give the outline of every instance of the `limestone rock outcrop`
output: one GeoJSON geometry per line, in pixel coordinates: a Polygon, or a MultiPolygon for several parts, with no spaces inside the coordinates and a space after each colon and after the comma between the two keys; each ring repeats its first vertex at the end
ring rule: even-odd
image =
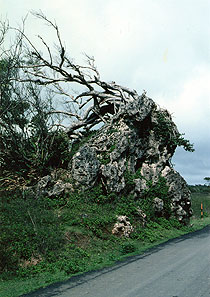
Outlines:
{"type": "MultiPolygon", "coordinates": [[[[73,157],[69,165],[70,172],[75,185],[81,188],[90,188],[101,182],[106,193],[115,193],[119,196],[126,191],[133,195],[134,199],[144,199],[145,193],[149,186],[156,184],[161,176],[165,178],[168,188],[168,194],[170,198],[172,215],[176,217],[179,221],[187,223],[192,213],[191,210],[190,193],[186,183],[179,173],[175,171],[171,164],[171,159],[177,146],[177,140],[180,135],[168,111],[159,108],[152,99],[142,95],[136,100],[131,101],[129,104],[124,105],[116,115],[99,129],[95,133],[78,151],[73,157]]],[[[161,213],[165,203],[155,199],[154,204],[157,212],[161,213]]],[[[159,196],[158,199],[163,199],[159,196]]]]}
{"type": "Polygon", "coordinates": [[[116,222],[112,231],[112,234],[117,235],[121,237],[129,237],[130,235],[133,231],[134,230],[130,222],[129,221],[128,217],[123,215],[121,215],[117,217],[117,222],[116,222]]]}
{"type": "Polygon", "coordinates": [[[71,184],[67,182],[63,182],[62,180],[57,180],[53,178],[53,175],[47,175],[40,179],[36,187],[35,192],[36,195],[45,195],[49,197],[53,197],[60,196],[69,191],[72,191],[72,186],[71,184]]]}

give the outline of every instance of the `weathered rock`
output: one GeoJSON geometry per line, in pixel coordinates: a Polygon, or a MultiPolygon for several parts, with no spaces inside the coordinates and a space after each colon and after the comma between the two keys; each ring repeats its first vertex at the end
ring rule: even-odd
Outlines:
{"type": "Polygon", "coordinates": [[[37,185],[36,190],[37,195],[45,195],[50,187],[53,185],[52,181],[52,177],[49,175],[47,175],[40,179],[37,185]]]}
{"type": "MultiPolygon", "coordinates": [[[[179,133],[176,126],[173,122],[169,113],[165,110],[159,109],[152,99],[142,95],[136,100],[132,100],[121,108],[119,113],[113,116],[112,120],[100,128],[95,135],[82,146],[74,156],[70,164],[72,178],[78,187],[90,188],[100,182],[103,186],[105,192],[109,193],[113,192],[119,196],[129,192],[136,200],[140,199],[144,199],[145,193],[149,186],[157,184],[161,176],[165,178],[169,190],[169,194],[171,201],[171,209],[174,216],[184,223],[188,221],[191,214],[190,192],[184,179],[172,168],[170,161],[175,151],[177,144],[173,141],[179,133]]],[[[157,213],[165,213],[161,209],[161,203],[155,203],[157,213]]]]}
{"type": "Polygon", "coordinates": [[[147,223],[147,216],[138,206],[136,210],[140,221],[141,221],[142,227],[145,227],[147,223]]]}
{"type": "Polygon", "coordinates": [[[77,185],[78,184],[79,184],[87,186],[92,186],[95,182],[97,178],[99,173],[100,163],[97,158],[96,152],[96,148],[86,145],[85,145],[77,152],[73,158],[72,163],[72,176],[77,185]]]}
{"type": "Polygon", "coordinates": [[[119,192],[124,189],[125,185],[124,173],[125,163],[125,159],[123,159],[118,161],[114,161],[106,165],[102,165],[101,168],[101,172],[104,180],[106,180],[106,185],[107,189],[111,192],[119,192]]]}
{"type": "Polygon", "coordinates": [[[120,236],[129,237],[130,235],[133,231],[134,230],[130,222],[129,221],[127,216],[119,215],[121,216],[117,216],[117,222],[116,222],[112,231],[112,234],[120,236]]]}
{"type": "Polygon", "coordinates": [[[36,195],[45,195],[49,197],[61,196],[62,195],[67,192],[69,192],[73,190],[72,184],[68,183],[69,182],[64,182],[61,180],[54,180],[52,176],[50,175],[44,176],[46,177],[41,178],[36,187],[36,195]]]}
{"type": "Polygon", "coordinates": [[[155,212],[157,215],[161,215],[163,213],[164,207],[164,201],[161,199],[157,197],[153,199],[153,205],[155,212]]]}
{"type": "Polygon", "coordinates": [[[72,189],[72,185],[69,183],[64,183],[63,181],[59,180],[55,182],[52,188],[52,189],[47,191],[47,195],[50,197],[60,196],[66,192],[71,190],[72,189]]]}
{"type": "Polygon", "coordinates": [[[166,180],[169,187],[168,195],[170,196],[171,200],[171,208],[174,214],[178,219],[181,222],[188,223],[189,219],[192,214],[191,205],[191,201],[190,192],[187,186],[186,182],[180,174],[172,168],[171,168],[167,165],[162,172],[161,174],[166,180]]]}

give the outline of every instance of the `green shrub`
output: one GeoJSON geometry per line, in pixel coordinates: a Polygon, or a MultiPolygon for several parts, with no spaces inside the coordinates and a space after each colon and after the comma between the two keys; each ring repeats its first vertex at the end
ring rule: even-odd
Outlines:
{"type": "Polygon", "coordinates": [[[173,150],[178,146],[182,146],[186,151],[192,152],[194,151],[193,144],[191,144],[189,140],[186,139],[182,136],[185,134],[180,134],[177,130],[176,132],[175,124],[170,120],[169,115],[167,111],[157,111],[156,113],[158,122],[153,128],[154,131],[157,138],[158,139],[163,139],[163,144],[166,145],[173,150]]]}
{"type": "Polygon", "coordinates": [[[171,210],[170,203],[171,205],[171,200],[168,194],[168,188],[165,177],[160,176],[159,179],[156,184],[153,185],[151,181],[147,182],[148,189],[146,190],[144,194],[144,198],[140,200],[140,208],[147,214],[147,218],[152,220],[156,220],[156,216],[155,211],[153,205],[153,199],[157,197],[163,200],[164,204],[164,208],[163,211],[164,217],[169,218],[171,214],[171,210]]]}
{"type": "Polygon", "coordinates": [[[88,263],[89,254],[83,249],[74,245],[70,244],[72,245],[67,245],[57,258],[57,259],[50,262],[54,263],[51,266],[51,270],[55,270],[64,271],[67,275],[72,274],[74,274],[81,271],[85,271],[88,263]]]}
{"type": "Polygon", "coordinates": [[[121,247],[120,252],[121,250],[121,254],[123,254],[123,255],[135,252],[137,248],[136,247],[134,243],[132,242],[126,242],[122,244],[121,247]]]}
{"type": "Polygon", "coordinates": [[[127,196],[122,196],[119,201],[119,202],[116,206],[116,214],[119,215],[124,215],[128,216],[132,223],[133,217],[136,213],[136,210],[139,203],[138,202],[134,200],[134,198],[132,194],[131,194],[127,196]]]}

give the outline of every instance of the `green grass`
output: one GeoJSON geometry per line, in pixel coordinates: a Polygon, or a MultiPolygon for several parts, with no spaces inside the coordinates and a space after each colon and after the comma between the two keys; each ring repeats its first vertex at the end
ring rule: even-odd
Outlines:
{"type": "Polygon", "coordinates": [[[193,215],[196,218],[200,218],[201,216],[201,202],[203,205],[203,210],[204,216],[209,216],[210,214],[210,193],[192,193],[192,201],[193,215]]]}
{"type": "Polygon", "coordinates": [[[49,284],[56,282],[61,281],[65,279],[65,277],[60,271],[57,275],[51,274],[44,273],[46,274],[40,274],[39,276],[20,278],[14,278],[10,280],[8,280],[0,281],[0,297],[13,297],[20,296],[24,294],[39,288],[47,286],[49,284]]]}
{"type": "MultiPolygon", "coordinates": [[[[97,194],[91,193],[81,196],[76,195],[65,198],[60,206],[60,200],[39,201],[39,205],[42,205],[42,210],[37,209],[37,213],[32,211],[30,207],[34,208],[36,201],[25,201],[21,199],[21,204],[22,214],[19,218],[17,223],[11,223],[20,201],[16,200],[8,200],[9,209],[4,202],[4,210],[8,211],[8,221],[10,217],[10,228],[20,236],[21,229],[20,226],[27,223],[28,229],[28,238],[32,254],[36,251],[41,253],[43,246],[39,243],[44,241],[48,249],[42,253],[43,260],[36,265],[20,269],[12,274],[8,274],[3,273],[0,282],[0,297],[16,297],[52,283],[65,280],[76,274],[80,274],[84,272],[112,265],[118,260],[121,260],[129,255],[134,255],[139,254],[150,248],[155,246],[168,240],[202,228],[210,223],[210,195],[192,194],[192,204],[194,213],[190,226],[182,226],[175,220],[167,220],[163,218],[158,219],[154,222],[150,221],[145,229],[141,226],[130,210],[130,218],[135,229],[135,231],[130,238],[126,239],[116,237],[111,234],[116,214],[123,210],[134,208],[134,204],[129,199],[123,202],[115,201],[110,201],[114,198],[109,196],[109,202],[105,201],[103,196],[99,202],[97,198],[100,193],[100,189],[98,189],[97,194]],[[203,220],[200,219],[200,203],[203,202],[205,215],[203,220]],[[47,240],[48,234],[55,240],[55,249],[47,240]],[[60,245],[63,239],[61,235],[64,237],[64,244],[60,245]],[[59,225],[59,233],[58,229],[54,227],[59,225]],[[35,237],[41,237],[41,241],[35,237]],[[27,215],[28,211],[31,215],[27,215]],[[43,215],[45,219],[43,222],[43,215]]],[[[17,245],[15,249],[19,248],[21,253],[23,246],[17,245]]],[[[29,254],[30,248],[28,251],[26,242],[24,248],[29,254]]]]}

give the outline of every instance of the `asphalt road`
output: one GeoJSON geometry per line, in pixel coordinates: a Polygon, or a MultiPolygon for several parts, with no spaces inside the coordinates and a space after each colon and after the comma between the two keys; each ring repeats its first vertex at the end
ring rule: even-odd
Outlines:
{"type": "Polygon", "coordinates": [[[51,297],[55,296],[64,297],[202,297],[210,297],[210,226],[204,229],[184,236],[161,245],[139,256],[131,257],[125,261],[117,264],[113,267],[85,274],[71,279],[65,282],[56,284],[24,296],[31,297],[51,297]]]}

